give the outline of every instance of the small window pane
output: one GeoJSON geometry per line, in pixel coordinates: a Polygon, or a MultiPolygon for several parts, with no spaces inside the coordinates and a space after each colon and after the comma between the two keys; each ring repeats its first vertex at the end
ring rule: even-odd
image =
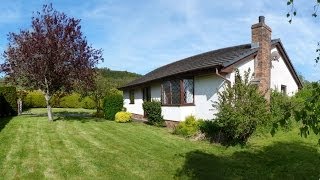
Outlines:
{"type": "Polygon", "coordinates": [[[151,100],[151,88],[150,87],[146,87],[142,89],[143,97],[143,101],[146,101],[150,102],[151,100]]]}
{"type": "Polygon", "coordinates": [[[162,103],[165,104],[171,104],[171,94],[170,85],[170,81],[167,81],[163,83],[162,86],[162,94],[163,92],[162,97],[163,97],[162,99],[162,103]]]}
{"type": "Polygon", "coordinates": [[[281,85],[281,93],[285,95],[287,94],[287,89],[286,85],[281,85]]]}
{"type": "Polygon", "coordinates": [[[135,100],[134,94],[134,90],[130,90],[129,93],[130,104],[134,104],[134,98],[135,100]]]}
{"type": "Polygon", "coordinates": [[[181,97],[180,95],[181,91],[180,84],[180,80],[173,80],[169,81],[171,82],[172,100],[172,104],[181,104],[181,97]]]}
{"type": "Polygon", "coordinates": [[[194,93],[193,95],[194,90],[193,79],[185,79],[183,80],[184,92],[184,102],[188,104],[189,103],[193,103],[194,101],[194,93]]]}

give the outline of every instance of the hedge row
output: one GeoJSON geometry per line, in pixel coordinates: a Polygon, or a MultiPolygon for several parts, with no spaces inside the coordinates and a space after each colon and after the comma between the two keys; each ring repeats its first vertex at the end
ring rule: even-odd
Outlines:
{"type": "MultiPolygon", "coordinates": [[[[60,97],[56,95],[52,97],[50,101],[52,106],[52,107],[61,108],[80,108],[91,109],[95,109],[95,102],[92,98],[88,96],[81,99],[81,95],[77,93],[71,93],[73,94],[66,95],[62,97],[60,97]]],[[[42,92],[40,91],[30,91],[32,92],[28,92],[28,93],[23,100],[24,108],[45,108],[46,104],[44,96],[42,92]]]]}
{"type": "Polygon", "coordinates": [[[0,87],[0,117],[17,115],[17,99],[16,88],[14,87],[0,87]]]}
{"type": "Polygon", "coordinates": [[[115,118],[116,113],[122,111],[123,107],[123,98],[122,94],[108,94],[104,99],[104,115],[106,119],[110,120],[114,120],[115,118]]]}

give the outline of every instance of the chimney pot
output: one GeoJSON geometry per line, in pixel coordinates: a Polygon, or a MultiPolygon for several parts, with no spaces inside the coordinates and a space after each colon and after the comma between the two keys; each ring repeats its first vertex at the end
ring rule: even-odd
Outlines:
{"type": "Polygon", "coordinates": [[[259,16],[259,23],[265,23],[265,17],[263,16],[259,16]]]}

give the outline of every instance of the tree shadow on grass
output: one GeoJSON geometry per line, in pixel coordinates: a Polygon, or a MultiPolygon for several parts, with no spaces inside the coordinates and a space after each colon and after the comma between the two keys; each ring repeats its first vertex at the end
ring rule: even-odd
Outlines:
{"type": "Polygon", "coordinates": [[[185,162],[183,166],[176,171],[176,178],[207,179],[320,179],[320,154],[316,148],[299,143],[277,143],[264,148],[260,151],[256,152],[237,152],[230,156],[217,156],[214,154],[210,154],[200,151],[192,151],[186,154],[185,155],[185,162]]]}
{"type": "Polygon", "coordinates": [[[55,117],[54,121],[78,121],[82,123],[91,122],[102,122],[107,120],[100,118],[99,118],[92,116],[58,116],[58,118],[55,114],[56,119],[55,117]]]}
{"type": "MultiPolygon", "coordinates": [[[[54,121],[63,121],[61,120],[68,121],[78,121],[82,122],[82,123],[95,121],[96,122],[101,122],[105,120],[101,118],[96,118],[92,113],[84,112],[76,112],[62,111],[60,112],[55,112],[53,113],[54,117],[54,121]]],[[[47,113],[43,113],[39,114],[34,114],[31,116],[40,117],[47,117],[47,113]]]]}
{"type": "Polygon", "coordinates": [[[1,133],[2,129],[4,129],[8,123],[9,123],[12,118],[11,116],[7,117],[0,117],[0,131],[1,133]]]}

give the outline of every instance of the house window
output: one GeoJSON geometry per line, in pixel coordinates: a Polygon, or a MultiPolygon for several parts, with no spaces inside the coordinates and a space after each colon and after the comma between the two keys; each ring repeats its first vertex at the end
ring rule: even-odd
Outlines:
{"type": "Polygon", "coordinates": [[[130,90],[129,93],[130,104],[134,104],[134,98],[135,100],[134,94],[134,90],[130,90]]]}
{"type": "Polygon", "coordinates": [[[151,88],[150,87],[146,87],[142,89],[143,99],[143,101],[147,101],[150,102],[151,100],[151,88]]]}
{"type": "Polygon", "coordinates": [[[162,94],[161,99],[162,105],[190,105],[194,103],[194,82],[193,78],[184,78],[182,79],[176,79],[165,81],[162,84],[162,94]]]}
{"type": "Polygon", "coordinates": [[[287,86],[285,85],[281,85],[281,93],[285,95],[287,94],[287,86]]]}

